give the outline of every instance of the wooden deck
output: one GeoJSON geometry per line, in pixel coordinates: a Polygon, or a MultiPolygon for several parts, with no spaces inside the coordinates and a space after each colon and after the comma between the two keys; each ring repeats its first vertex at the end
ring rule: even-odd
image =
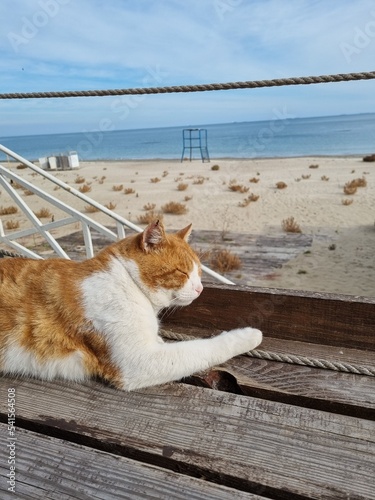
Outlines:
{"type": "MultiPolygon", "coordinates": [[[[241,270],[225,273],[226,277],[239,285],[247,285],[255,279],[270,275],[290,260],[296,257],[301,253],[310,249],[313,239],[312,235],[289,233],[274,235],[249,234],[230,232],[200,230],[192,232],[191,243],[200,255],[202,262],[210,267],[210,263],[208,257],[210,252],[214,250],[228,249],[240,257],[242,264],[241,270]]],[[[58,238],[58,241],[70,256],[76,260],[85,258],[84,242],[82,232],[76,232],[67,236],[58,238]]],[[[95,253],[110,243],[108,239],[93,232],[92,236],[95,253]]],[[[54,252],[37,246],[33,250],[43,255],[43,249],[46,257],[54,252]]],[[[324,234],[314,237],[324,240],[324,234]]],[[[127,234],[131,234],[132,230],[127,230],[127,234]]]]}
{"type": "MultiPolygon", "coordinates": [[[[240,356],[219,367],[181,382],[128,393],[119,391],[95,381],[81,385],[62,382],[47,382],[1,377],[1,498],[40,499],[253,499],[375,499],[375,377],[343,373],[240,356]],[[8,388],[15,388],[16,408],[16,495],[7,491],[6,476],[9,472],[7,393],[8,388]]],[[[375,299],[212,285],[190,306],[168,315],[163,320],[164,330],[195,336],[210,336],[220,330],[251,324],[260,327],[266,336],[261,349],[351,363],[371,367],[375,367],[375,299]]]]}

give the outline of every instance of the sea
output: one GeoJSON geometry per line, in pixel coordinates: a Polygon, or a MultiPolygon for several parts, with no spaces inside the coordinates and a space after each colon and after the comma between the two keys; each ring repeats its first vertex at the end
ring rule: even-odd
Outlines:
{"type": "MultiPolygon", "coordinates": [[[[126,130],[95,130],[70,133],[8,137],[0,137],[0,143],[31,161],[44,157],[66,154],[73,151],[77,152],[80,160],[130,160],[153,159],[180,159],[184,157],[201,158],[201,147],[206,146],[210,159],[229,158],[267,158],[309,156],[366,155],[375,153],[375,113],[302,118],[295,118],[279,115],[270,120],[201,125],[194,125],[126,130]]],[[[0,151],[0,161],[5,156],[0,151]]]]}

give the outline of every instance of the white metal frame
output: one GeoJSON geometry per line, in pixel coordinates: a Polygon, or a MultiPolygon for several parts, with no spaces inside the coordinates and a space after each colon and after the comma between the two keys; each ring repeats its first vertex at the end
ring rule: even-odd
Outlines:
{"type": "MultiPolygon", "coordinates": [[[[0,164],[0,184],[31,222],[32,227],[24,230],[10,232],[6,234],[0,219],[0,241],[25,256],[39,259],[43,258],[15,240],[39,233],[59,256],[66,259],[71,259],[49,231],[53,229],[77,222],[80,223],[83,234],[87,259],[94,256],[91,232],[92,229],[107,237],[112,241],[116,241],[125,237],[125,226],[137,232],[143,232],[141,228],[62,181],[50,173],[45,171],[11,150],[0,144],[0,151],[13,158],[76,197],[107,215],[116,225],[116,233],[97,222],[29,182],[0,164]],[[14,182],[31,191],[67,214],[65,218],[57,221],[42,223],[31,210],[19,193],[15,190],[10,181],[14,182]]],[[[233,282],[203,265],[202,270],[219,281],[226,284],[234,284],[233,282]]]]}

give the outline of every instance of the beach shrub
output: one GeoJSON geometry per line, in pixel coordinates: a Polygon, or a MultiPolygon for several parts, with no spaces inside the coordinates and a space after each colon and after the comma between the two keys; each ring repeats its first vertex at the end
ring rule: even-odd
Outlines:
{"type": "Polygon", "coordinates": [[[241,207],[247,207],[251,202],[255,202],[259,199],[259,195],[254,195],[256,194],[252,193],[247,197],[244,200],[238,204],[241,207]]]}
{"type": "Polygon", "coordinates": [[[213,171],[218,171],[220,168],[221,167],[217,164],[216,164],[212,166],[211,169],[213,171]]]}
{"type": "Polygon", "coordinates": [[[175,202],[171,201],[162,206],[161,208],[164,214],[165,213],[177,215],[182,215],[186,213],[187,213],[188,209],[187,209],[186,205],[182,204],[183,203],[175,202]]]}
{"type": "Polygon", "coordinates": [[[118,184],[120,185],[114,185],[112,186],[112,190],[116,192],[122,191],[124,187],[123,184],[118,184]]]}
{"type": "Polygon", "coordinates": [[[85,182],[85,178],[81,176],[77,176],[74,181],[77,184],[81,184],[85,182]]]}
{"type": "Polygon", "coordinates": [[[317,164],[312,164],[308,167],[311,169],[315,169],[319,168],[319,165],[317,164]]]}
{"type": "Polygon", "coordinates": [[[366,162],[375,162],[375,154],[370,154],[372,155],[368,155],[364,157],[363,156],[363,161],[366,162]]]}
{"type": "Polygon", "coordinates": [[[117,205],[115,203],[111,202],[110,202],[104,206],[110,210],[114,210],[115,209],[117,205]]]}
{"type": "Polygon", "coordinates": [[[363,177],[361,178],[353,179],[350,183],[351,186],[360,187],[366,187],[367,185],[367,180],[363,177]]]}
{"type": "Polygon", "coordinates": [[[191,196],[185,196],[184,199],[185,203],[186,202],[190,201],[193,197],[191,196]]]}
{"type": "Polygon", "coordinates": [[[343,205],[348,206],[346,205],[350,205],[352,204],[354,200],[352,198],[350,199],[345,198],[347,199],[342,199],[342,201],[341,201],[343,205]]]}
{"type": "Polygon", "coordinates": [[[8,220],[5,224],[6,229],[11,230],[16,229],[20,227],[20,225],[19,221],[8,220]]]}
{"type": "Polygon", "coordinates": [[[305,180],[310,178],[311,176],[311,174],[304,174],[306,175],[302,174],[302,179],[306,179],[305,180]]]}
{"type": "Polygon", "coordinates": [[[166,171],[163,171],[162,177],[166,177],[169,173],[169,172],[165,170],[166,171]]]}
{"type": "Polygon", "coordinates": [[[212,251],[210,256],[209,265],[212,269],[218,272],[223,273],[238,270],[242,267],[242,262],[239,256],[225,249],[218,250],[212,251]]]}
{"type": "Polygon", "coordinates": [[[124,193],[125,195],[134,194],[136,192],[133,188],[126,188],[124,189],[124,193]]]}
{"type": "Polygon", "coordinates": [[[147,225],[154,221],[158,219],[158,220],[162,221],[163,219],[163,215],[158,213],[154,212],[154,210],[148,210],[146,213],[142,214],[137,217],[137,221],[141,224],[143,224],[147,225]]]}
{"type": "Polygon", "coordinates": [[[150,211],[155,209],[156,205],[157,204],[152,203],[148,203],[144,205],[143,208],[146,211],[150,211]]]}
{"type": "Polygon", "coordinates": [[[350,181],[349,181],[345,184],[343,189],[345,194],[350,195],[356,194],[357,188],[366,187],[367,185],[367,180],[363,177],[361,178],[354,179],[350,181]]]}
{"type": "Polygon", "coordinates": [[[321,176],[321,180],[324,181],[329,181],[329,177],[326,176],[326,175],[322,175],[324,176],[321,176]]]}
{"type": "Polygon", "coordinates": [[[281,181],[280,181],[276,183],[276,188],[279,189],[284,189],[288,186],[287,185],[285,182],[281,181]]]}
{"type": "MultiPolygon", "coordinates": [[[[202,185],[204,183],[205,179],[203,176],[199,176],[197,177],[193,180],[193,184],[198,185],[202,185]]],[[[207,180],[209,179],[207,178],[206,178],[207,180]]]]}
{"type": "Polygon", "coordinates": [[[35,212],[36,217],[41,218],[48,218],[52,217],[53,214],[51,212],[48,208],[41,208],[39,211],[35,212]]]}
{"type": "Polygon", "coordinates": [[[84,184],[83,185],[79,187],[79,191],[82,193],[90,192],[92,188],[91,187],[89,184],[86,183],[84,184]]]}
{"type": "Polygon", "coordinates": [[[228,186],[231,191],[236,192],[243,193],[241,194],[248,192],[250,188],[245,186],[241,184],[237,184],[237,182],[234,178],[233,180],[231,180],[228,186]]]}
{"type": "Polygon", "coordinates": [[[249,182],[252,183],[258,183],[260,179],[255,177],[253,177],[249,179],[249,182]]]}
{"type": "Polygon", "coordinates": [[[151,178],[150,181],[152,183],[156,183],[160,182],[161,179],[157,177],[153,178],[151,178]]]}
{"type": "Polygon", "coordinates": [[[92,205],[87,205],[84,207],[84,211],[87,213],[94,213],[99,211],[100,210],[96,207],[92,205]]]}
{"type": "Polygon", "coordinates": [[[30,196],[36,194],[32,191],[27,189],[24,189],[23,192],[25,196],[30,196]]]}
{"type": "Polygon", "coordinates": [[[177,187],[177,188],[179,191],[183,191],[187,189],[188,188],[188,184],[186,183],[179,183],[177,187]]]}
{"type": "Polygon", "coordinates": [[[302,231],[299,225],[296,221],[293,216],[290,217],[282,221],[282,228],[285,232],[294,233],[302,233],[302,231]]]}
{"type": "Polygon", "coordinates": [[[18,207],[14,206],[10,206],[6,207],[1,206],[0,209],[0,215],[10,215],[14,214],[18,212],[18,207]]]}
{"type": "Polygon", "coordinates": [[[26,169],[27,167],[27,166],[21,163],[20,165],[19,163],[16,167],[16,169],[26,169]]]}

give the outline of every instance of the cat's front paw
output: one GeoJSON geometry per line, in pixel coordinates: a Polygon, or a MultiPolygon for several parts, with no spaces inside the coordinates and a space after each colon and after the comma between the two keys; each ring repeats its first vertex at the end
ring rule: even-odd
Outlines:
{"type": "Polygon", "coordinates": [[[262,342],[262,333],[260,330],[249,327],[234,329],[224,334],[227,338],[232,343],[232,347],[236,355],[245,353],[254,349],[262,342]]]}

